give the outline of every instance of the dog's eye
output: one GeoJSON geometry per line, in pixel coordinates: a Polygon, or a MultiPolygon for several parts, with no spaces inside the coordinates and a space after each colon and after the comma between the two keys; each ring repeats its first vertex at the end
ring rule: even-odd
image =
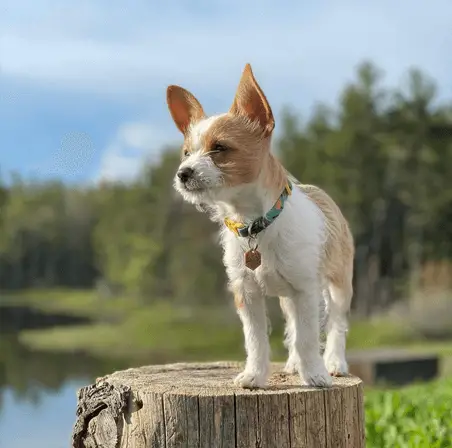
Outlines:
{"type": "Polygon", "coordinates": [[[223,152],[229,149],[228,147],[222,144],[218,143],[217,143],[213,145],[212,151],[215,152],[223,152]]]}
{"type": "Polygon", "coordinates": [[[190,154],[188,150],[184,150],[183,153],[184,158],[187,158],[190,154]]]}

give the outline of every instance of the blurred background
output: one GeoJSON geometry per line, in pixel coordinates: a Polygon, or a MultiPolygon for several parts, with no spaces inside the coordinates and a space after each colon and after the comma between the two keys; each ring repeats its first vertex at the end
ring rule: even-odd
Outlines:
{"type": "MultiPolygon", "coordinates": [[[[209,115],[229,109],[244,65],[249,62],[272,107],[277,121],[273,150],[301,182],[319,184],[338,202],[352,227],[356,244],[353,310],[347,347],[359,370],[360,360],[403,349],[404,357],[422,360],[409,370],[414,385],[365,384],[368,447],[452,447],[450,416],[452,383],[452,63],[448,52],[452,44],[452,4],[446,1],[360,2],[356,0],[304,2],[286,1],[168,1],[157,6],[148,2],[41,0],[5,0],[0,10],[0,448],[62,448],[68,446],[75,417],[77,389],[114,370],[145,364],[193,360],[245,359],[241,326],[226,288],[216,226],[173,193],[172,184],[182,139],[171,120],[165,101],[166,85],[179,84],[195,93],[209,115]],[[425,355],[435,359],[428,383],[419,383],[425,355]]],[[[268,299],[274,360],[284,360],[282,320],[276,299],[268,299]]],[[[387,369],[401,372],[395,363],[387,369]]]]}

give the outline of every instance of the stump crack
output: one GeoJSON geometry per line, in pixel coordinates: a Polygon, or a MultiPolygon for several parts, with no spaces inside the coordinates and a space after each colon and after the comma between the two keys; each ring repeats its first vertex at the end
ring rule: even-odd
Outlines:
{"type": "MultiPolygon", "coordinates": [[[[106,381],[102,381],[92,385],[81,388],[78,392],[78,404],[76,412],[77,419],[73,429],[72,442],[72,448],[86,448],[85,441],[87,434],[88,426],[91,420],[95,419],[101,412],[107,410],[108,414],[112,417],[116,425],[116,434],[110,434],[108,439],[116,441],[110,443],[107,448],[118,448],[120,443],[123,413],[127,407],[131,393],[130,387],[121,385],[114,385],[106,381]]],[[[94,442],[98,446],[96,441],[90,440],[90,446],[94,442]]]]}

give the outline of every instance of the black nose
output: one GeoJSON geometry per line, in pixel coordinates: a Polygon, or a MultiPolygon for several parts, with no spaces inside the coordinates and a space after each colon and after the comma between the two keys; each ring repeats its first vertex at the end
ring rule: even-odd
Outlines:
{"type": "Polygon", "coordinates": [[[177,175],[182,182],[184,183],[188,181],[192,176],[194,172],[194,171],[192,168],[187,167],[180,169],[177,173],[177,175]]]}

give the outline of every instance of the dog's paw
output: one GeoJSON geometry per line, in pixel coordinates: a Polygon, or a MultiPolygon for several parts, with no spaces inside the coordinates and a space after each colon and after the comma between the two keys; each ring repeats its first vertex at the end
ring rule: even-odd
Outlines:
{"type": "Polygon", "coordinates": [[[261,375],[251,372],[245,370],[235,377],[234,383],[237,387],[241,387],[247,389],[253,389],[264,388],[266,384],[266,380],[265,376],[261,375]]]}
{"type": "Polygon", "coordinates": [[[329,355],[331,356],[325,356],[325,364],[328,371],[331,376],[338,377],[348,376],[348,365],[345,359],[335,356],[329,355]]]}
{"type": "Polygon", "coordinates": [[[313,387],[328,388],[332,386],[332,379],[330,375],[325,367],[323,363],[318,366],[319,367],[307,369],[303,369],[301,373],[301,381],[303,385],[313,387]]]}

